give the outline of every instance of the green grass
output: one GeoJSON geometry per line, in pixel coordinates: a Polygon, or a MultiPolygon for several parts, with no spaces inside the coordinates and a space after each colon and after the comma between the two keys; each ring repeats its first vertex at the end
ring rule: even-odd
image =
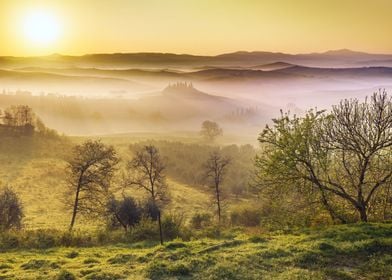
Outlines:
{"type": "Polygon", "coordinates": [[[334,226],[323,229],[311,229],[286,233],[271,233],[255,236],[239,233],[232,239],[204,239],[185,242],[177,239],[162,246],[152,243],[119,244],[106,246],[82,248],[55,248],[43,250],[9,250],[0,254],[0,279],[242,279],[385,279],[392,279],[392,224],[359,224],[334,226]]]}

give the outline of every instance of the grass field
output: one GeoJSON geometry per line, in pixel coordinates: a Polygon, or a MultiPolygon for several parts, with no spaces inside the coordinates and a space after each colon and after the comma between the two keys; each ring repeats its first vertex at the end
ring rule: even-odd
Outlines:
{"type": "Polygon", "coordinates": [[[335,226],[324,229],[315,229],[289,233],[275,233],[252,235],[232,232],[233,236],[220,239],[204,239],[186,242],[178,240],[167,243],[163,246],[152,243],[121,244],[102,247],[78,248],[56,248],[44,250],[13,250],[0,253],[0,279],[166,279],[305,279],[392,279],[392,224],[361,224],[346,226],[335,226]]]}
{"type": "MultiPolygon", "coordinates": [[[[0,279],[151,279],[305,279],[392,279],[392,224],[358,224],[352,225],[333,226],[322,229],[309,229],[287,232],[268,232],[262,227],[243,229],[232,228],[224,229],[219,238],[211,239],[206,238],[192,239],[196,236],[211,236],[203,234],[190,233],[191,241],[175,240],[167,243],[163,246],[151,241],[140,243],[92,242],[84,245],[89,247],[53,247],[46,249],[21,249],[30,247],[17,246],[4,247],[0,254],[0,279]],[[93,244],[109,244],[103,246],[93,244]]],[[[24,230],[48,229],[64,231],[68,226],[70,214],[63,203],[65,158],[69,152],[72,142],[80,142],[84,138],[73,138],[70,143],[42,142],[29,142],[25,146],[22,139],[12,140],[17,142],[12,145],[0,142],[0,184],[11,185],[21,198],[25,211],[24,230]]],[[[187,221],[196,212],[208,212],[212,214],[214,210],[211,200],[211,195],[206,187],[187,185],[168,179],[170,202],[163,211],[167,215],[172,213],[181,214],[187,221]]],[[[76,230],[94,237],[98,225],[104,231],[103,223],[78,217],[76,230]]],[[[113,144],[124,158],[130,158],[128,146],[132,139],[115,137],[102,139],[107,143],[113,144]]],[[[254,202],[243,196],[240,198],[230,197],[227,212],[232,208],[254,202]]],[[[136,190],[128,190],[135,198],[142,198],[143,193],[136,190]]]]}

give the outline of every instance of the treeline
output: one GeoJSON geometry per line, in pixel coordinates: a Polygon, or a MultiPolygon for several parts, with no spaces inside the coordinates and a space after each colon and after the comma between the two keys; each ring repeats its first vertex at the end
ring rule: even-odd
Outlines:
{"type": "Polygon", "coordinates": [[[14,135],[32,136],[33,134],[37,134],[54,137],[58,136],[56,131],[49,129],[45,125],[37,115],[33,111],[29,106],[23,105],[15,105],[7,108],[3,110],[0,109],[0,135],[3,136],[16,136],[14,135]]]}

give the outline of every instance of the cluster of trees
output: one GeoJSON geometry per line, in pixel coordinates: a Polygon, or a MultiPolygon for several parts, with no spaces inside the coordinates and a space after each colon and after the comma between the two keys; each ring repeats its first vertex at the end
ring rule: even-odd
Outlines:
{"type": "Polygon", "coordinates": [[[25,105],[15,105],[7,108],[3,110],[0,109],[0,132],[4,134],[13,135],[24,135],[31,136],[36,132],[46,134],[57,134],[52,130],[48,129],[40,119],[29,106],[25,105]]]}
{"type": "MultiPolygon", "coordinates": [[[[68,163],[67,181],[68,189],[67,197],[73,197],[72,205],[72,216],[69,230],[73,229],[78,214],[97,215],[102,217],[108,216],[110,221],[118,223],[126,230],[138,223],[141,219],[143,213],[147,216],[157,221],[161,243],[163,243],[163,237],[161,217],[161,212],[170,199],[167,192],[168,187],[166,181],[166,165],[158,149],[152,145],[146,145],[135,151],[134,156],[126,165],[125,173],[121,180],[122,190],[137,188],[145,191],[147,195],[147,200],[144,207],[140,207],[132,197],[123,195],[122,200],[116,200],[115,195],[116,188],[112,187],[114,177],[119,168],[119,158],[114,148],[97,141],[88,141],[74,147],[72,159],[68,163]]],[[[211,183],[217,207],[217,215],[219,222],[221,217],[221,186],[229,160],[221,156],[219,151],[213,151],[205,165],[205,174],[211,183]]]]}
{"type": "MultiPolygon", "coordinates": [[[[230,184],[237,185],[244,189],[250,181],[252,172],[255,168],[253,184],[259,197],[253,202],[252,207],[257,204],[261,206],[256,212],[247,207],[232,215],[232,221],[247,219],[245,225],[254,226],[262,222],[291,225],[308,225],[320,219],[324,222],[347,223],[359,221],[384,221],[392,219],[392,98],[383,90],[362,102],[355,100],[343,100],[329,112],[310,110],[302,118],[282,113],[281,118],[274,119],[272,127],[267,125],[259,137],[261,149],[257,156],[251,145],[218,147],[210,145],[161,141],[133,144],[129,146],[133,156],[126,164],[120,164],[120,158],[114,148],[99,141],[90,140],[75,146],[67,166],[67,184],[72,212],[70,231],[74,226],[78,215],[93,215],[106,218],[112,226],[122,226],[126,232],[147,217],[157,223],[162,244],[165,234],[162,225],[161,216],[170,198],[166,175],[186,184],[197,185],[207,185],[214,200],[218,225],[222,223],[222,209],[226,195],[225,190],[229,189],[230,184]],[[146,199],[140,202],[125,194],[137,189],[144,191],[146,199]]],[[[0,192],[0,230],[20,228],[23,210],[17,196],[11,189],[7,188],[0,192]]],[[[210,221],[210,216],[199,212],[190,221],[197,229],[210,221]]]]}
{"type": "MultiPolygon", "coordinates": [[[[181,183],[201,188],[206,185],[205,164],[209,158],[216,150],[218,146],[199,144],[201,143],[188,143],[168,141],[152,141],[148,142],[141,142],[130,145],[130,149],[133,153],[147,145],[152,144],[158,148],[166,163],[166,172],[167,176],[181,183]]],[[[257,151],[252,145],[228,145],[219,148],[220,153],[223,157],[232,159],[227,168],[225,179],[222,184],[222,188],[224,192],[224,196],[234,196],[249,195],[254,190],[248,186],[253,174],[254,165],[254,161],[257,151]]]]}
{"type": "Polygon", "coordinates": [[[264,203],[270,207],[270,211],[286,209],[280,216],[290,218],[302,211],[302,216],[311,219],[322,213],[328,213],[332,221],[343,223],[358,221],[366,222],[370,219],[374,221],[381,221],[391,219],[392,208],[392,98],[384,91],[380,91],[362,103],[357,100],[345,100],[334,106],[330,112],[322,111],[308,111],[304,117],[292,117],[288,114],[284,114],[279,118],[274,120],[272,127],[267,126],[260,135],[259,140],[262,145],[262,151],[256,160],[257,174],[257,183],[265,199],[264,203]]]}

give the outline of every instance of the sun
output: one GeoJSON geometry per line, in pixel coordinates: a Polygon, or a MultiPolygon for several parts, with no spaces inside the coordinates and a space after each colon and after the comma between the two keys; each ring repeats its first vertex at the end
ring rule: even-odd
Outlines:
{"type": "Polygon", "coordinates": [[[46,11],[35,11],[27,14],[24,20],[23,25],[24,35],[27,40],[31,43],[43,47],[48,46],[54,43],[58,40],[60,33],[60,29],[59,22],[55,15],[50,13],[46,11]]]}

